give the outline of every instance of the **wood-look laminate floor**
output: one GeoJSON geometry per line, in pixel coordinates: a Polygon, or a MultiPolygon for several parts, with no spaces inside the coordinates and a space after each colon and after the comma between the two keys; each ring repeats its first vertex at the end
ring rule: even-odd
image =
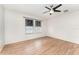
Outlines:
{"type": "Polygon", "coordinates": [[[0,54],[3,55],[78,55],[79,53],[79,45],[77,44],[76,44],[69,42],[58,39],[47,37],[44,37],[40,38],[31,40],[27,40],[27,41],[20,42],[13,44],[6,45],[3,50],[0,54]]]}

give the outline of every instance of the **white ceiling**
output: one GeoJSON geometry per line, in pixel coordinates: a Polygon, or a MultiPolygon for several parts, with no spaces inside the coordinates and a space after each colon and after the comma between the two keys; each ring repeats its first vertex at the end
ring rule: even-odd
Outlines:
{"type": "MultiPolygon", "coordinates": [[[[64,4],[58,9],[62,11],[62,12],[55,12],[54,14],[50,16],[48,13],[44,14],[42,13],[45,11],[47,11],[47,9],[45,9],[45,6],[49,6],[51,4],[8,4],[4,5],[5,7],[5,8],[17,11],[25,13],[31,15],[45,19],[50,18],[48,17],[52,17],[58,15],[63,14],[63,12],[63,11],[67,9],[68,10],[70,11],[68,12],[74,12],[79,11],[79,4],[64,4]]],[[[55,7],[57,4],[54,4],[55,7]]]]}

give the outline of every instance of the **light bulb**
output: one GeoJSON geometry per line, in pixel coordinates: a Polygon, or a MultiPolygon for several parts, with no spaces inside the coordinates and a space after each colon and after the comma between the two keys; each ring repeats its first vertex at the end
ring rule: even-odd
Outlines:
{"type": "Polygon", "coordinates": [[[50,13],[54,13],[52,9],[50,12],[50,13]]]}

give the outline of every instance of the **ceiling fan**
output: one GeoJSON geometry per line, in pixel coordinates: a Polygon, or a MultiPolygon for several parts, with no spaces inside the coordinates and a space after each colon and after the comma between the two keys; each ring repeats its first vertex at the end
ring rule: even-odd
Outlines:
{"type": "Polygon", "coordinates": [[[50,5],[50,7],[45,6],[45,8],[49,10],[50,11],[45,11],[44,14],[48,12],[49,12],[50,16],[51,15],[55,12],[62,12],[59,10],[56,10],[63,5],[62,4],[60,4],[55,7],[52,6],[54,5],[50,5]]]}

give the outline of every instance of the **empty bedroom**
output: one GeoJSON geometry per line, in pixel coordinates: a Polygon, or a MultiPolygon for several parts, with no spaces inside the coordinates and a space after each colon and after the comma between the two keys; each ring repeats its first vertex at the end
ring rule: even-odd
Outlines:
{"type": "Polygon", "coordinates": [[[79,5],[79,4],[0,4],[0,55],[79,55],[79,7],[78,9],[79,5]]]}

